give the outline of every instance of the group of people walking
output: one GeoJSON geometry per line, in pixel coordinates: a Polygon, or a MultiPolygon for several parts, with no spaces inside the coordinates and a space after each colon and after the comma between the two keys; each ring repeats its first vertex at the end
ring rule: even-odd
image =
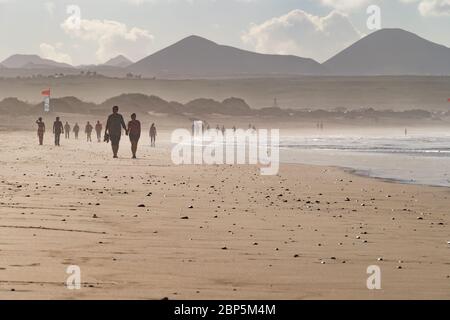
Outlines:
{"type": "MultiPolygon", "coordinates": [[[[104,139],[105,142],[111,142],[111,145],[114,158],[118,158],[119,145],[122,135],[122,128],[129,137],[131,144],[132,158],[137,159],[136,155],[139,141],[141,136],[141,123],[137,119],[137,115],[133,113],[127,127],[122,115],[119,112],[119,106],[114,106],[112,111],[114,112],[108,117],[105,130],[104,139]]],[[[60,146],[60,138],[62,134],[65,134],[65,139],[70,139],[70,133],[72,129],[76,140],[78,139],[80,127],[76,122],[73,129],[67,121],[63,126],[63,124],[59,117],[57,117],[53,124],[53,132],[55,139],[55,146],[60,146]]],[[[100,121],[97,121],[95,127],[88,121],[85,127],[86,138],[88,142],[92,142],[92,133],[95,129],[97,136],[97,141],[102,142],[102,137],[103,126],[100,121]]],[[[36,122],[38,129],[37,133],[40,145],[43,145],[45,129],[45,124],[42,118],[39,118],[36,122]]],[[[151,146],[156,147],[156,141],[157,131],[154,122],[151,126],[149,134],[151,139],[151,146]]]]}
{"type": "MultiPolygon", "coordinates": [[[[58,140],[60,135],[64,133],[65,135],[65,139],[70,139],[70,132],[73,131],[76,140],[79,136],[80,126],[76,122],[72,130],[70,125],[67,121],[63,127],[61,127],[62,123],[58,117],[57,117],[53,127],[53,132],[55,135],[55,145],[60,145],[56,143],[56,137],[58,140]]],[[[94,128],[89,121],[88,121],[85,127],[85,131],[86,137],[88,142],[92,142],[92,133],[94,128]]],[[[95,130],[97,134],[97,138],[98,142],[101,142],[101,135],[103,128],[102,124],[98,120],[95,126],[95,130]]],[[[41,117],[37,122],[39,127],[39,123],[43,121],[41,117]]]]}

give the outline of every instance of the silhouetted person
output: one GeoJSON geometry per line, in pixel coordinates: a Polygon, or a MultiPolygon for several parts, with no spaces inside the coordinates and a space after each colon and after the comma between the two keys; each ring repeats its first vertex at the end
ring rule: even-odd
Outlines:
{"type": "Polygon", "coordinates": [[[157,130],[155,125],[154,122],[151,126],[149,134],[150,134],[151,141],[151,145],[152,147],[156,147],[156,142],[157,130]]]}
{"type": "Polygon", "coordinates": [[[38,136],[39,141],[39,145],[43,145],[43,141],[45,130],[45,124],[42,119],[42,117],[40,117],[36,122],[36,123],[38,126],[37,134],[38,136]]]}
{"type": "Polygon", "coordinates": [[[65,139],[69,139],[70,137],[70,130],[71,128],[69,124],[68,123],[67,121],[64,127],[65,135],[65,139]]]}
{"type": "Polygon", "coordinates": [[[75,123],[73,130],[75,136],[75,140],[76,138],[78,141],[78,137],[80,129],[80,128],[78,124],[79,123],[75,123]]]}
{"type": "Polygon", "coordinates": [[[223,127],[222,125],[222,134],[225,135],[226,130],[224,125],[223,127]]]}
{"type": "Polygon", "coordinates": [[[113,113],[108,118],[105,131],[105,138],[108,137],[111,142],[112,149],[114,158],[118,158],[117,153],[118,153],[121,136],[122,132],[122,127],[128,136],[128,132],[122,115],[118,113],[119,110],[119,106],[113,106],[113,113]]]}
{"type": "Polygon", "coordinates": [[[87,138],[87,142],[92,142],[92,139],[91,134],[92,136],[93,126],[89,123],[91,122],[87,122],[85,129],[85,131],[87,138]]]}
{"type": "Polygon", "coordinates": [[[141,134],[141,126],[140,122],[136,119],[136,115],[134,112],[131,116],[131,120],[128,124],[128,133],[131,144],[132,158],[136,160],[136,155],[138,144],[141,134]]]}
{"type": "Polygon", "coordinates": [[[101,123],[99,122],[101,121],[97,121],[97,123],[95,127],[95,130],[97,135],[97,139],[100,144],[101,141],[101,136],[103,128],[101,123]]]}
{"type": "Polygon", "coordinates": [[[56,117],[56,119],[53,125],[53,132],[55,136],[55,146],[60,146],[60,137],[62,133],[64,133],[63,123],[61,122],[59,117],[56,117]]]}
{"type": "Polygon", "coordinates": [[[405,136],[409,135],[408,134],[408,130],[409,129],[405,128],[405,136]]]}

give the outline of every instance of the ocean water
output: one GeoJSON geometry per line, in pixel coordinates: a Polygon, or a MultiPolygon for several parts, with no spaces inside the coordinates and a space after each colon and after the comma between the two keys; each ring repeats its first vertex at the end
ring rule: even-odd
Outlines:
{"type": "Polygon", "coordinates": [[[335,166],[347,168],[359,174],[398,181],[405,183],[450,187],[450,127],[449,130],[430,132],[424,131],[407,135],[396,133],[381,133],[359,134],[355,132],[343,134],[335,134],[331,133],[282,135],[280,143],[281,151],[281,161],[287,163],[298,163],[335,166]]]}

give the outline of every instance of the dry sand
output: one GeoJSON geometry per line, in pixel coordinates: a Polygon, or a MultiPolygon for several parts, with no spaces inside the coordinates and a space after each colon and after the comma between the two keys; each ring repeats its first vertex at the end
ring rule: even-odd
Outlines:
{"type": "Polygon", "coordinates": [[[0,299],[170,299],[442,299],[450,299],[450,266],[449,189],[396,184],[352,175],[339,169],[297,165],[282,165],[279,176],[263,177],[256,166],[173,166],[167,148],[152,149],[142,144],[139,160],[131,161],[128,141],[122,144],[121,159],[113,161],[107,144],[62,140],[62,148],[51,147],[51,135],[46,136],[46,145],[39,148],[34,132],[0,133],[1,162],[0,195],[0,299]],[[366,268],[371,265],[379,265],[382,272],[382,291],[369,291],[366,286],[366,268]],[[83,285],[81,290],[68,290],[65,286],[68,265],[77,265],[81,267],[83,285]]]}

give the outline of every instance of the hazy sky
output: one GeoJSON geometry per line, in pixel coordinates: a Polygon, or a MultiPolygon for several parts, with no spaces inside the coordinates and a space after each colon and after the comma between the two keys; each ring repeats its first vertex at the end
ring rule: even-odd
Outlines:
{"type": "Polygon", "coordinates": [[[450,0],[217,0],[54,0],[0,0],[0,61],[15,53],[38,54],[43,57],[74,64],[90,64],[103,62],[121,53],[136,61],[191,34],[202,36],[219,43],[265,53],[293,54],[313,58],[322,62],[366,34],[373,32],[366,27],[368,5],[378,5],[381,9],[381,24],[383,28],[399,27],[413,32],[428,39],[450,47],[450,0]],[[78,7],[81,19],[77,18],[78,7]]]}

